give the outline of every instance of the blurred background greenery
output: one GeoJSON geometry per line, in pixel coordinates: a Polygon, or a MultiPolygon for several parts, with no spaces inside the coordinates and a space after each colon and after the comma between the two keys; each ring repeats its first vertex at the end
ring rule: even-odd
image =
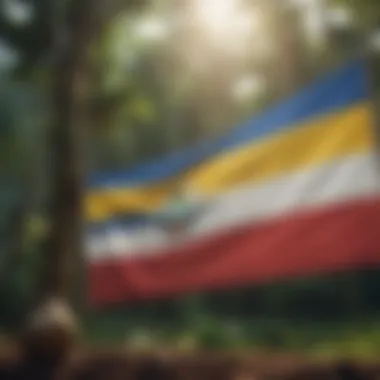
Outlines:
{"type": "MultiPolygon", "coordinates": [[[[91,95],[88,106],[91,119],[87,167],[90,171],[124,169],[206,139],[212,139],[292,93],[330,68],[367,49],[372,77],[373,101],[377,104],[380,87],[380,2],[371,0],[175,0],[125,1],[107,0],[96,43],[91,50],[91,95]]],[[[373,270],[296,280],[252,288],[192,295],[185,298],[130,305],[120,305],[110,310],[84,310],[83,321],[87,338],[94,342],[136,341],[153,340],[186,345],[197,344],[210,347],[240,347],[251,346],[312,351],[319,354],[348,353],[372,354],[380,348],[380,324],[376,321],[380,313],[380,271],[373,270]]],[[[50,87],[52,80],[51,27],[56,21],[58,5],[66,6],[67,1],[37,0],[0,0],[0,329],[6,333],[16,330],[34,294],[49,225],[46,213],[49,196],[49,147],[47,135],[50,119],[50,87]]]]}

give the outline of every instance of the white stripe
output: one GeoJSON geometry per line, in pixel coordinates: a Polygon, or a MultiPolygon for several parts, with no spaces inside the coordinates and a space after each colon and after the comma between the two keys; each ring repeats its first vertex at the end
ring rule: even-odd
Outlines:
{"type": "Polygon", "coordinates": [[[144,255],[146,251],[158,253],[172,248],[178,244],[182,244],[189,240],[197,239],[219,230],[227,230],[238,226],[265,221],[279,217],[290,215],[296,212],[310,210],[325,205],[365,198],[372,195],[380,194],[380,182],[378,172],[378,160],[375,155],[367,154],[351,156],[321,167],[301,171],[266,182],[262,184],[249,185],[222,195],[203,206],[203,212],[198,220],[192,224],[181,234],[171,233],[157,226],[142,227],[134,230],[109,230],[88,239],[89,260],[95,260],[108,259],[112,257],[132,257],[144,255]]]}

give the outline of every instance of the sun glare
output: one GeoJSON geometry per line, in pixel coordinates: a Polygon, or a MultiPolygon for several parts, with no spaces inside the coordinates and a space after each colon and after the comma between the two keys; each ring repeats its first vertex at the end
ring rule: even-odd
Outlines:
{"type": "Polygon", "coordinates": [[[169,31],[169,26],[167,20],[161,18],[147,17],[141,20],[138,20],[134,28],[135,35],[143,40],[148,41],[156,42],[164,40],[167,38],[169,31]]]}
{"type": "Polygon", "coordinates": [[[194,0],[193,4],[195,16],[203,27],[205,32],[211,36],[218,39],[222,42],[226,42],[225,38],[229,39],[233,38],[235,41],[248,36],[252,32],[257,20],[241,6],[240,0],[194,0]]]}
{"type": "Polygon", "coordinates": [[[203,22],[213,31],[217,32],[224,28],[228,23],[230,18],[236,11],[236,1],[232,0],[196,0],[194,4],[198,12],[198,16],[202,22],[203,22]]]}
{"type": "Polygon", "coordinates": [[[259,94],[263,91],[265,84],[262,77],[255,75],[247,75],[249,76],[244,76],[238,79],[234,84],[232,90],[232,94],[236,100],[240,101],[244,101],[259,94]]]}

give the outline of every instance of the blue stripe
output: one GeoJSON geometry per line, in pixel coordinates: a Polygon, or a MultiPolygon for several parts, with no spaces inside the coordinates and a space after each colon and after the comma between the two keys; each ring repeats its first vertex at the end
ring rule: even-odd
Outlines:
{"type": "Polygon", "coordinates": [[[307,120],[349,107],[369,98],[367,83],[365,63],[361,60],[356,60],[329,74],[314,84],[259,116],[252,119],[232,131],[222,138],[211,142],[206,142],[191,148],[150,163],[138,166],[132,170],[94,175],[90,182],[90,188],[141,186],[161,181],[174,176],[221,152],[225,152],[239,146],[285,130],[307,120]]]}

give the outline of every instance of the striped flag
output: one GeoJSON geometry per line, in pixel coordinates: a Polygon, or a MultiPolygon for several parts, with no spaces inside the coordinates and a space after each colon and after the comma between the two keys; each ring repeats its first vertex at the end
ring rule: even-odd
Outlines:
{"type": "Polygon", "coordinates": [[[360,60],[346,64],[284,102],[240,126],[224,137],[138,167],[130,171],[95,175],[86,202],[89,231],[87,239],[91,300],[97,305],[130,300],[167,297],[195,291],[218,289],[265,282],[290,277],[380,264],[380,180],[376,149],[374,117],[368,91],[365,64],[360,60]]]}

